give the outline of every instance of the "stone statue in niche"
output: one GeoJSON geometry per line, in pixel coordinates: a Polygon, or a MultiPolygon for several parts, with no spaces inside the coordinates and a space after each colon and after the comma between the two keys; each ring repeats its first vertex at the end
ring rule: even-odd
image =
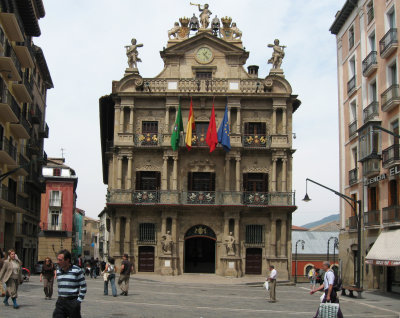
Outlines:
{"type": "Polygon", "coordinates": [[[166,231],[168,232],[162,236],[161,244],[164,254],[170,254],[172,253],[172,249],[173,243],[172,237],[170,233],[170,231],[166,231]]]}
{"type": "Polygon", "coordinates": [[[232,232],[229,232],[229,235],[225,238],[225,242],[228,257],[229,256],[234,256],[235,254],[235,248],[234,243],[235,245],[235,239],[232,232]]]}

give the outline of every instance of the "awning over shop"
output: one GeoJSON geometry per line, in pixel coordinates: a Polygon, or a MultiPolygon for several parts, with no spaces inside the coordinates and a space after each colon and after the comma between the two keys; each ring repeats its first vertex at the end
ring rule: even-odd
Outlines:
{"type": "Polygon", "coordinates": [[[400,229],[396,230],[381,232],[371,249],[366,257],[366,263],[369,264],[384,266],[400,266],[400,229]]]}

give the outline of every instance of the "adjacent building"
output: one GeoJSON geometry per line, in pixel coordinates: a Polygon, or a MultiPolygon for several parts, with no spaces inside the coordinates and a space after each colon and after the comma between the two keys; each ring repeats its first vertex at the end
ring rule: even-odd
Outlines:
{"type": "Polygon", "coordinates": [[[41,167],[44,161],[43,140],[48,137],[49,129],[45,121],[47,90],[53,87],[52,81],[43,52],[40,47],[34,45],[33,38],[40,36],[41,32],[38,19],[45,17],[45,12],[42,0],[6,0],[0,2],[0,247],[6,250],[14,248],[26,267],[32,269],[37,259],[41,194],[44,189],[41,177],[41,167]]]}
{"type": "Polygon", "coordinates": [[[83,230],[85,211],[78,208],[75,208],[74,214],[73,225],[72,242],[73,240],[72,247],[72,253],[75,257],[75,258],[79,256],[79,255],[83,255],[83,230]]]}
{"type": "Polygon", "coordinates": [[[76,210],[76,190],[78,179],[73,169],[65,164],[65,158],[48,158],[46,166],[43,167],[42,174],[45,181],[46,191],[42,194],[40,222],[39,245],[38,259],[43,261],[45,257],[50,257],[54,260],[59,250],[65,248],[71,251],[75,249],[76,235],[76,227],[78,226],[73,224],[75,216],[78,212],[76,210]]]}
{"type": "Polygon", "coordinates": [[[359,284],[365,288],[396,292],[400,292],[400,254],[397,243],[400,238],[399,174],[400,170],[399,141],[399,106],[400,102],[399,79],[400,52],[399,48],[400,2],[393,0],[380,1],[376,0],[348,0],[337,14],[330,30],[336,36],[337,44],[339,103],[340,191],[353,199],[361,201],[360,240],[358,236],[357,224],[358,206],[341,201],[341,221],[340,248],[341,270],[344,284],[359,284]]]}
{"type": "Polygon", "coordinates": [[[107,209],[105,207],[98,216],[99,218],[99,254],[101,258],[102,259],[106,261],[110,255],[109,250],[110,252],[110,236],[109,238],[110,230],[110,218],[107,213],[107,209]]]}
{"type": "Polygon", "coordinates": [[[291,231],[292,213],[296,210],[295,195],[292,189],[292,116],[300,104],[281,68],[283,46],[275,39],[272,70],[265,79],[258,76],[258,66],[244,67],[249,56],[242,43],[242,33],[229,17],[213,20],[210,26],[203,13],[200,18],[181,18],[168,33],[169,40],[160,53],[165,66],[155,78],[143,78],[136,67],[139,46],[134,38],[128,49],[129,65],[121,79],[112,83],[112,93],[99,99],[104,184],[108,185],[106,212],[110,222],[109,253],[119,262],[123,253],[128,253],[136,271],[175,275],[186,273],[215,273],[219,275],[237,277],[244,275],[266,275],[271,264],[277,268],[281,279],[289,279],[291,272],[291,231]],[[226,115],[227,121],[221,134],[230,142],[230,150],[226,151],[220,145],[211,153],[206,141],[213,106],[215,108],[216,128],[220,127],[226,115]],[[193,120],[190,152],[185,145],[188,119],[191,112],[193,120]],[[170,146],[174,127],[181,139],[175,150],[170,146]],[[179,128],[179,115],[183,118],[183,133],[179,128]]]}
{"type": "Polygon", "coordinates": [[[83,258],[86,260],[93,258],[100,258],[99,251],[99,240],[100,232],[99,234],[100,221],[91,218],[84,215],[83,240],[83,258]]]}

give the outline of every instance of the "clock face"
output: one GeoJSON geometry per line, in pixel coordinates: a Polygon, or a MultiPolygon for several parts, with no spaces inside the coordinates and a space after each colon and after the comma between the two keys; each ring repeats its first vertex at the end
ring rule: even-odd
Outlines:
{"type": "Polygon", "coordinates": [[[211,62],[213,58],[213,54],[211,50],[209,48],[205,47],[200,47],[202,48],[199,48],[195,56],[197,61],[200,63],[205,64],[211,62]]]}

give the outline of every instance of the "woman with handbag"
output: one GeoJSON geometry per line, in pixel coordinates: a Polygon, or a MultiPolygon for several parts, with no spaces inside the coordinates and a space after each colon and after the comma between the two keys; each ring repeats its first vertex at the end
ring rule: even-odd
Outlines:
{"type": "Polygon", "coordinates": [[[108,282],[112,283],[111,284],[112,293],[113,297],[117,297],[117,291],[115,283],[115,273],[116,271],[115,266],[115,262],[114,258],[110,257],[109,256],[104,272],[104,277],[105,275],[104,282],[104,295],[108,295],[108,282]]]}
{"type": "Polygon", "coordinates": [[[21,262],[18,258],[14,250],[10,249],[8,252],[8,258],[3,262],[3,266],[0,272],[0,281],[6,284],[6,294],[3,302],[5,306],[9,306],[8,300],[11,296],[13,303],[14,310],[20,308],[16,301],[18,295],[17,293],[19,284],[22,284],[22,273],[21,262]]]}

